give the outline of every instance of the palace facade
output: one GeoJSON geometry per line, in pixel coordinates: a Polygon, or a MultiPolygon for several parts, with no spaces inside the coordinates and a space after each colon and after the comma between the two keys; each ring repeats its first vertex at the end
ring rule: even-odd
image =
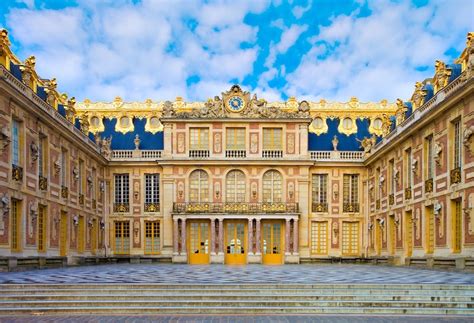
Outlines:
{"type": "Polygon", "coordinates": [[[34,56],[21,61],[11,52],[7,30],[1,30],[0,40],[0,263],[7,267],[106,261],[170,261],[178,263],[273,264],[334,261],[368,261],[410,265],[474,267],[474,33],[468,33],[466,48],[454,63],[435,62],[435,76],[416,84],[414,94],[408,101],[363,103],[354,97],[343,103],[299,101],[291,96],[286,102],[268,102],[236,85],[204,102],[186,102],[178,96],[175,101],[124,102],[119,96],[112,102],[78,102],[57,90],[56,79],[46,80],[36,74],[34,56]]]}

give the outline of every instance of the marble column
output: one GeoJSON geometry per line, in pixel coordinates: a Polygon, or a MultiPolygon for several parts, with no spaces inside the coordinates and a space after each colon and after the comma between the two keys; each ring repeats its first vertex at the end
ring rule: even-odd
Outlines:
{"type": "Polygon", "coordinates": [[[291,253],[290,248],[290,227],[291,229],[290,223],[290,219],[286,219],[285,236],[285,252],[286,254],[290,254],[291,253]]]}
{"type": "Polygon", "coordinates": [[[215,225],[215,218],[211,218],[210,220],[211,224],[211,230],[210,249],[210,254],[213,255],[215,254],[215,244],[216,238],[215,225]]]}
{"type": "Polygon", "coordinates": [[[186,235],[186,220],[187,219],[183,218],[181,224],[181,243],[182,241],[181,248],[181,255],[186,255],[187,253],[186,235]]]}
{"type": "Polygon", "coordinates": [[[254,219],[250,218],[248,220],[248,254],[253,254],[253,220],[254,219]]]}
{"type": "Polygon", "coordinates": [[[179,238],[178,235],[178,220],[179,219],[175,218],[173,220],[173,253],[174,255],[178,255],[179,252],[178,247],[179,238]]]}
{"type": "Polygon", "coordinates": [[[294,224],[293,228],[294,232],[293,233],[293,252],[294,254],[298,254],[299,252],[298,246],[299,238],[299,219],[294,219],[294,224]]]}
{"type": "Polygon", "coordinates": [[[218,234],[219,244],[219,254],[223,254],[224,252],[224,240],[223,242],[224,236],[223,232],[224,230],[223,221],[222,217],[220,220],[219,218],[219,230],[218,234]]]}
{"type": "Polygon", "coordinates": [[[256,254],[261,254],[260,245],[261,245],[260,230],[261,230],[260,219],[256,219],[256,254]]]}

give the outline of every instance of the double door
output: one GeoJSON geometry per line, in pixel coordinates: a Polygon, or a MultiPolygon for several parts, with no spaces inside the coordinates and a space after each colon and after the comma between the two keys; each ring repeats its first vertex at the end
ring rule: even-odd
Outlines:
{"type": "Polygon", "coordinates": [[[225,223],[225,264],[246,264],[246,254],[248,253],[247,236],[247,227],[246,222],[242,221],[229,221],[225,223]]]}
{"type": "Polygon", "coordinates": [[[189,264],[209,264],[209,257],[211,244],[210,243],[210,221],[193,221],[188,224],[188,240],[189,264]]]}

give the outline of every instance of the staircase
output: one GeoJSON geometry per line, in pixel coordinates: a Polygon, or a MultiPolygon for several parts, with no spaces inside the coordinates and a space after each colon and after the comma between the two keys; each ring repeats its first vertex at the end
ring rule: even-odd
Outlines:
{"type": "Polygon", "coordinates": [[[474,315],[474,285],[420,284],[396,284],[392,285],[376,284],[274,284],[87,284],[0,284],[0,315],[35,314],[124,314],[245,314],[249,315],[268,314],[397,314],[432,315],[474,315]]]}

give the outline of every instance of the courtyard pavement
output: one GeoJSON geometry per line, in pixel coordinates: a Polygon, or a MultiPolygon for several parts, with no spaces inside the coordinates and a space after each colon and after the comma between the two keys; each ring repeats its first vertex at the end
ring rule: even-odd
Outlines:
{"type": "Polygon", "coordinates": [[[474,273],[435,270],[401,267],[341,264],[327,265],[316,264],[271,266],[257,265],[236,266],[220,265],[205,265],[153,264],[112,264],[108,265],[69,267],[18,272],[0,273],[0,284],[57,283],[158,283],[173,284],[246,283],[266,283],[273,284],[277,283],[314,284],[454,284],[474,284],[474,273]]]}

